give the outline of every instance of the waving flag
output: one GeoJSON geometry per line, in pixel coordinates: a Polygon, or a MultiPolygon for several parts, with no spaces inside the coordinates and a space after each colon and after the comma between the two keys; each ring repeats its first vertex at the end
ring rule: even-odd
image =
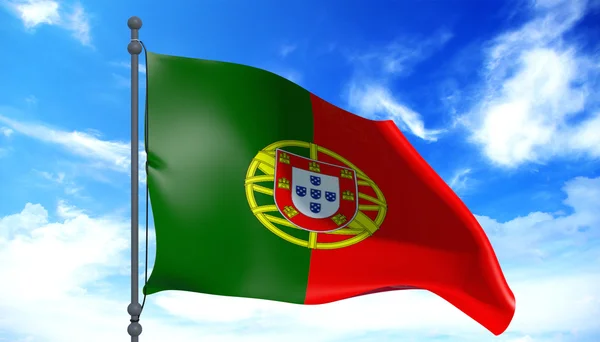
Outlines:
{"type": "Polygon", "coordinates": [[[495,334],[501,334],[511,322],[515,308],[515,299],[505,280],[494,252],[483,230],[465,205],[421,157],[391,121],[372,121],[344,111],[291,82],[267,71],[241,65],[148,53],[147,61],[148,93],[147,139],[148,181],[156,231],[157,249],[155,265],[144,291],[149,294],[165,290],[181,290],[220,295],[255,298],[302,304],[321,304],[371,293],[399,289],[426,289],[442,297],[495,334]]]}

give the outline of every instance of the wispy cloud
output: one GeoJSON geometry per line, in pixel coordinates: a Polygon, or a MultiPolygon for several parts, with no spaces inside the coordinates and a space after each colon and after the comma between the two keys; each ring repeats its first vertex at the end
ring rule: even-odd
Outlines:
{"type": "MultiPolygon", "coordinates": [[[[127,88],[131,87],[130,73],[127,73],[126,76],[120,73],[112,72],[111,74],[117,88],[127,88]]],[[[139,81],[139,87],[144,89],[146,80],[144,76],[146,72],[146,67],[144,63],[139,63],[138,70],[140,74],[139,81]]],[[[122,61],[120,62],[114,62],[108,63],[113,67],[123,69],[131,70],[131,63],[122,61]]]]}
{"type": "Polygon", "coordinates": [[[2,3],[12,13],[21,19],[26,29],[32,30],[41,25],[46,25],[57,26],[67,30],[72,34],[72,36],[84,45],[91,46],[91,41],[89,17],[80,3],[76,3],[65,10],[62,3],[52,0],[6,0],[2,3]]]}
{"type": "MultiPolygon", "coordinates": [[[[11,128],[5,127],[0,127],[0,137],[4,137],[6,139],[10,138],[14,132],[11,128]]],[[[7,156],[10,153],[11,149],[10,147],[0,145],[0,158],[7,156]]]]}
{"type": "Polygon", "coordinates": [[[280,47],[279,52],[280,56],[284,57],[284,58],[293,52],[297,49],[297,46],[292,44],[285,44],[280,47]]]}
{"type": "Polygon", "coordinates": [[[6,137],[10,137],[14,132],[13,130],[7,127],[0,127],[0,134],[4,135],[6,137]]]}
{"type": "Polygon", "coordinates": [[[393,42],[387,49],[387,53],[380,56],[384,72],[395,74],[410,73],[410,68],[421,61],[426,59],[442,48],[453,38],[453,34],[449,31],[444,29],[436,33],[427,39],[411,42],[411,44],[407,44],[403,42],[393,42]]]}
{"type": "Polygon", "coordinates": [[[529,162],[542,163],[553,157],[586,155],[595,158],[600,157],[600,135],[593,132],[600,131],[600,111],[588,112],[598,101],[597,91],[600,87],[597,81],[600,71],[597,52],[593,55],[582,52],[575,41],[567,39],[567,33],[585,16],[586,0],[553,0],[549,1],[537,1],[531,9],[532,19],[519,28],[501,35],[492,41],[487,49],[486,77],[479,101],[462,121],[472,132],[472,141],[480,145],[486,157],[498,165],[513,167],[529,162]]]}
{"type": "Polygon", "coordinates": [[[372,77],[399,76],[408,75],[418,63],[428,58],[434,53],[438,51],[442,48],[452,39],[453,35],[450,31],[443,29],[428,37],[401,37],[382,47],[378,47],[366,52],[352,54],[348,57],[358,66],[360,72],[368,72],[372,77]]]}
{"type": "Polygon", "coordinates": [[[38,100],[34,95],[30,95],[25,98],[25,102],[30,105],[33,105],[37,104],[38,100]]]}
{"type": "MultiPolygon", "coordinates": [[[[6,125],[11,129],[18,133],[25,135],[43,142],[56,145],[77,156],[84,158],[89,162],[89,166],[126,173],[130,173],[130,144],[126,142],[104,140],[100,139],[99,134],[91,132],[84,132],[74,131],[70,132],[54,128],[41,124],[23,122],[11,119],[0,115],[0,122],[6,125]]],[[[145,151],[140,150],[140,158],[139,169],[141,181],[145,181],[145,169],[144,167],[146,158],[145,151]]]]}
{"type": "Polygon", "coordinates": [[[276,74],[289,80],[297,84],[301,84],[303,80],[303,74],[297,70],[289,67],[287,67],[277,63],[266,63],[262,66],[258,66],[262,68],[276,74]]]}
{"type": "Polygon", "coordinates": [[[65,179],[65,174],[64,172],[60,172],[56,174],[44,171],[37,171],[39,174],[41,176],[47,180],[48,180],[55,183],[62,184],[64,184],[63,183],[65,179]]]}
{"type": "Polygon", "coordinates": [[[299,85],[302,81],[302,74],[299,72],[295,70],[290,69],[286,69],[279,72],[277,73],[281,76],[299,85]]]}
{"type": "Polygon", "coordinates": [[[88,16],[84,9],[80,4],[76,4],[71,12],[64,15],[63,27],[71,31],[73,37],[85,45],[91,45],[90,28],[90,24],[88,16]]]}
{"type": "Polygon", "coordinates": [[[467,168],[463,169],[461,169],[455,172],[454,176],[453,176],[449,182],[449,186],[456,192],[460,192],[465,190],[466,189],[468,185],[469,177],[468,177],[471,172],[471,169],[467,168]]]}
{"type": "MultiPolygon", "coordinates": [[[[110,65],[114,67],[122,68],[131,69],[131,63],[129,62],[122,61],[120,62],[111,62],[110,65]]],[[[139,63],[139,69],[138,67],[139,73],[144,74],[146,73],[146,68],[145,64],[141,63],[139,63]]]]}
{"type": "Polygon", "coordinates": [[[438,137],[445,130],[437,129],[426,129],[422,115],[399,100],[392,90],[392,84],[395,79],[410,74],[415,65],[427,58],[440,49],[452,38],[452,34],[445,29],[427,39],[421,39],[411,38],[399,39],[382,48],[375,49],[365,53],[349,55],[354,67],[354,73],[348,85],[348,102],[351,109],[355,110],[357,114],[373,119],[391,119],[402,129],[409,132],[422,139],[429,141],[436,141],[438,137]]]}
{"type": "Polygon", "coordinates": [[[131,79],[124,76],[116,73],[112,73],[112,77],[115,82],[116,86],[120,88],[127,88],[131,86],[131,79]]]}
{"type": "Polygon", "coordinates": [[[373,119],[386,120],[393,120],[401,129],[409,131],[416,136],[427,141],[436,141],[439,135],[444,130],[436,130],[426,129],[421,115],[400,102],[394,97],[389,89],[379,84],[363,84],[351,83],[349,94],[349,104],[351,108],[356,108],[359,114],[373,119]]]}
{"type": "Polygon", "coordinates": [[[65,172],[59,172],[55,173],[44,171],[34,170],[34,172],[47,181],[48,181],[53,185],[59,186],[63,189],[65,194],[72,196],[79,196],[79,195],[83,189],[82,187],[77,185],[73,180],[68,177],[65,172]]]}

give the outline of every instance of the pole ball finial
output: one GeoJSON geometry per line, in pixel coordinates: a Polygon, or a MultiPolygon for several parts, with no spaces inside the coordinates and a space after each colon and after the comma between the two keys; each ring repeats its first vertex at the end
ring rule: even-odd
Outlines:
{"type": "Polygon", "coordinates": [[[129,28],[133,30],[135,29],[139,30],[142,26],[142,22],[140,18],[136,16],[133,16],[129,18],[127,24],[129,28]]]}
{"type": "Polygon", "coordinates": [[[131,41],[128,45],[127,49],[130,54],[135,55],[139,55],[142,51],[142,46],[140,42],[138,41],[131,41]]]}
{"type": "Polygon", "coordinates": [[[142,332],[142,328],[140,324],[136,322],[132,322],[128,327],[127,330],[130,336],[134,337],[139,336],[142,332]]]}

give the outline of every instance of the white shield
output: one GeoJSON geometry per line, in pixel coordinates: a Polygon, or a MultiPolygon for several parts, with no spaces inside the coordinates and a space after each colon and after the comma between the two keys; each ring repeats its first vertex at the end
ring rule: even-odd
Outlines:
{"type": "Polygon", "coordinates": [[[313,172],[293,167],[292,170],[292,201],[296,208],[303,214],[312,218],[326,218],[332,215],[338,211],[340,205],[339,192],[339,181],[338,177],[313,172]]]}

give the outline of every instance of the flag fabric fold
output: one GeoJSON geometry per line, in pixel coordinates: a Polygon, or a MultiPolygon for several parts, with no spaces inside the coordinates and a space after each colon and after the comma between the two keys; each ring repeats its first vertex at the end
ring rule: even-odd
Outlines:
{"type": "Polygon", "coordinates": [[[148,182],[156,232],[157,251],[154,269],[144,289],[146,295],[166,290],[181,290],[220,295],[255,298],[302,304],[322,304],[376,292],[412,288],[428,290],[442,297],[495,334],[501,334],[508,326],[515,312],[515,299],[505,279],[492,247],[483,230],[467,207],[423,159],[391,121],[373,121],[355,115],[336,107],[286,79],[266,71],[242,65],[147,53],[148,101],[147,135],[148,182]]]}

